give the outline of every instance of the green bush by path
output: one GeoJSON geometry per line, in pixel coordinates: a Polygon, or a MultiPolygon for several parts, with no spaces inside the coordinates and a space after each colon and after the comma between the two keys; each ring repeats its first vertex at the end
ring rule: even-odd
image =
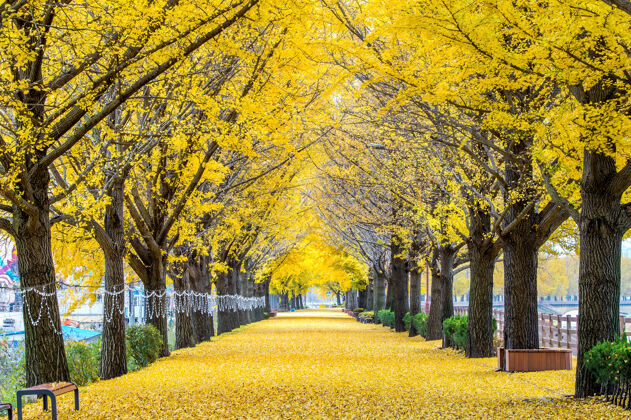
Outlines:
{"type": "Polygon", "coordinates": [[[447,339],[453,343],[455,348],[460,350],[464,350],[466,345],[467,337],[467,333],[468,319],[466,315],[462,316],[456,315],[443,321],[443,334],[447,339]]]}
{"type": "Polygon", "coordinates": [[[601,386],[601,394],[606,395],[611,402],[626,408],[631,408],[631,345],[624,336],[616,338],[613,342],[601,342],[585,353],[584,362],[585,367],[595,376],[597,381],[601,386]]]}
{"type": "Polygon", "coordinates": [[[69,341],[65,343],[66,352],[70,374],[72,381],[81,386],[88,384],[95,381],[99,378],[100,356],[101,341],[99,340],[92,343],[79,342],[69,341]]]}
{"type": "MultiPolygon", "coordinates": [[[[23,348],[11,348],[0,342],[0,403],[10,403],[16,406],[16,392],[26,387],[25,362],[25,353],[23,348]]],[[[4,415],[0,413],[0,418],[4,415]]]]}
{"type": "Polygon", "coordinates": [[[359,316],[363,316],[367,317],[374,318],[375,314],[374,311],[366,311],[359,313],[359,316]]]}
{"type": "Polygon", "coordinates": [[[395,317],[393,311],[385,309],[386,310],[382,310],[378,311],[377,316],[377,322],[380,323],[385,326],[389,327],[394,328],[395,317]]]}
{"type": "Polygon", "coordinates": [[[422,312],[417,313],[414,317],[411,317],[409,312],[407,312],[403,320],[405,324],[405,328],[409,331],[410,327],[410,321],[412,321],[414,327],[417,334],[423,336],[421,337],[426,337],[427,331],[427,327],[428,315],[422,312]]]}
{"type": "Polygon", "coordinates": [[[126,334],[128,361],[129,370],[135,370],[139,368],[144,367],[155,361],[159,356],[160,350],[162,346],[162,338],[160,332],[152,325],[136,325],[127,329],[126,334]]]}
{"type": "MultiPolygon", "coordinates": [[[[458,350],[464,350],[467,342],[467,335],[468,319],[467,315],[455,315],[443,321],[443,334],[448,343],[452,343],[454,348],[458,350]]],[[[497,329],[497,320],[493,317],[492,323],[493,335],[497,329]]]]}

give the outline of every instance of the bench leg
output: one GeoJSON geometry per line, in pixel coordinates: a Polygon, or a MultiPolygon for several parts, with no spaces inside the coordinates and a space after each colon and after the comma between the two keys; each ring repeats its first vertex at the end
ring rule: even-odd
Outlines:
{"type": "Polygon", "coordinates": [[[57,409],[56,398],[55,396],[51,396],[51,404],[52,420],[57,420],[57,409]]]}
{"type": "Polygon", "coordinates": [[[75,407],[75,411],[78,411],[79,409],[79,393],[78,389],[75,389],[74,392],[75,407]]]}
{"type": "Polygon", "coordinates": [[[12,415],[12,410],[10,407],[8,410],[8,420],[12,420],[13,416],[12,415]]]}
{"type": "Polygon", "coordinates": [[[22,396],[20,392],[17,392],[17,404],[16,408],[17,412],[17,420],[22,420],[22,396]]]}
{"type": "Polygon", "coordinates": [[[43,400],[43,410],[44,412],[48,411],[48,405],[47,396],[45,395],[42,396],[43,400]]]}

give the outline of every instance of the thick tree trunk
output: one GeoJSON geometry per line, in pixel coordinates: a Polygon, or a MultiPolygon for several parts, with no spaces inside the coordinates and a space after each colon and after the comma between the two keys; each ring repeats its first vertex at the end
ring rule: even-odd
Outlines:
{"type": "Polygon", "coordinates": [[[263,287],[264,294],[265,298],[265,305],[264,309],[268,314],[271,312],[270,295],[269,289],[270,281],[271,280],[265,280],[262,287],[263,287]]]}
{"type": "Polygon", "coordinates": [[[341,306],[342,302],[341,301],[341,293],[339,292],[335,292],[337,301],[337,305],[340,306],[341,306]]]}
{"type": "Polygon", "coordinates": [[[582,203],[579,226],[580,240],[579,285],[578,350],[577,372],[575,390],[576,397],[585,397],[596,394],[601,390],[595,378],[583,365],[584,354],[600,341],[611,341],[620,333],[619,312],[621,265],[621,242],[624,229],[620,229],[619,222],[621,215],[620,196],[609,192],[609,182],[616,173],[615,160],[600,153],[585,150],[583,176],[581,186],[582,203]]]}
{"type": "MultiPolygon", "coordinates": [[[[453,294],[453,269],[456,252],[451,245],[441,246],[439,251],[440,265],[440,282],[442,287],[441,294],[441,326],[444,321],[454,315],[453,294]]],[[[444,337],[443,338],[443,347],[450,347],[454,345],[454,343],[444,337]]]]}
{"type": "Polygon", "coordinates": [[[160,333],[163,341],[163,345],[160,352],[161,357],[169,356],[168,337],[168,327],[167,323],[168,309],[166,291],[166,275],[163,260],[154,260],[149,270],[149,277],[148,282],[145,286],[145,291],[147,295],[145,311],[146,318],[146,322],[156,327],[160,333]]]}
{"type": "Polygon", "coordinates": [[[13,205],[13,227],[16,233],[15,241],[18,258],[18,267],[22,289],[34,288],[24,294],[23,315],[25,330],[26,381],[28,387],[48,382],[68,381],[70,378],[62,334],[55,279],[55,270],[51,246],[51,228],[49,216],[49,199],[48,194],[49,176],[47,168],[42,168],[31,175],[30,184],[28,188],[32,189],[34,204],[39,210],[36,215],[30,216],[17,207],[13,205]]]}
{"type": "Polygon", "coordinates": [[[393,301],[393,309],[395,317],[395,332],[402,332],[406,331],[403,319],[408,309],[407,304],[408,276],[406,265],[406,258],[402,256],[402,250],[398,242],[398,238],[393,238],[391,245],[391,263],[392,271],[391,278],[393,301]]]}
{"type": "MultiPolygon", "coordinates": [[[[217,333],[221,334],[229,332],[239,327],[237,312],[229,308],[223,308],[218,310],[218,329],[217,333]]],[[[233,277],[231,272],[220,273],[217,278],[217,295],[220,300],[224,296],[233,295],[235,294],[234,285],[232,279],[233,277]]]]}
{"type": "Polygon", "coordinates": [[[431,300],[430,309],[428,317],[428,322],[427,341],[442,339],[442,325],[443,321],[442,316],[443,292],[443,286],[440,274],[439,258],[439,254],[436,249],[430,262],[432,280],[431,283],[431,300]]]}
{"type": "MultiPolygon", "coordinates": [[[[421,311],[420,299],[421,283],[421,273],[418,266],[415,264],[414,268],[410,272],[410,303],[409,308],[410,316],[412,317],[421,311]]],[[[414,327],[413,322],[410,322],[409,335],[411,337],[418,335],[414,327]]]]}
{"type": "Polygon", "coordinates": [[[537,294],[537,282],[538,250],[536,239],[532,233],[532,226],[529,221],[519,223],[521,224],[503,240],[504,250],[504,295],[505,303],[504,347],[510,349],[534,349],[539,348],[537,294]]]}
{"type": "Polygon", "coordinates": [[[374,306],[374,278],[370,276],[368,284],[366,288],[365,301],[365,311],[372,311],[374,306]]]}
{"type": "MultiPolygon", "coordinates": [[[[196,343],[193,328],[193,322],[192,318],[193,310],[191,303],[191,298],[189,294],[185,294],[180,296],[174,296],[175,302],[175,316],[176,320],[175,331],[176,341],[175,345],[177,349],[190,347],[194,347],[196,343]]],[[[177,293],[186,292],[191,289],[188,279],[188,272],[178,274],[174,278],[174,288],[177,293]]]]}
{"type": "Polygon", "coordinates": [[[534,349],[539,348],[537,297],[537,272],[538,258],[537,217],[534,207],[528,204],[537,197],[533,185],[533,171],[531,159],[532,137],[528,132],[520,138],[510,143],[509,152],[519,157],[520,161],[507,160],[505,177],[508,187],[504,194],[504,202],[508,209],[504,221],[504,227],[513,226],[509,232],[502,237],[504,253],[504,288],[505,306],[504,347],[510,349],[534,349]]]}
{"type": "Polygon", "coordinates": [[[373,309],[375,313],[386,308],[386,279],[385,275],[381,273],[377,273],[374,280],[375,281],[374,285],[373,302],[373,309]]]}
{"type": "Polygon", "coordinates": [[[493,292],[493,274],[495,261],[500,249],[489,237],[492,231],[491,218],[487,209],[473,205],[470,209],[470,218],[471,222],[470,235],[467,244],[470,260],[470,272],[471,276],[470,284],[466,353],[467,357],[491,357],[493,352],[492,300],[493,292]]]}
{"type": "Polygon", "coordinates": [[[367,301],[367,294],[368,285],[364,290],[358,291],[358,308],[362,308],[366,311],[367,301]]]}
{"type": "MultiPolygon", "coordinates": [[[[124,234],[124,216],[123,212],[124,202],[124,183],[121,177],[114,180],[112,188],[109,194],[110,202],[105,208],[104,228],[110,239],[112,247],[104,249],[105,267],[105,287],[102,340],[101,344],[100,379],[110,379],[126,374],[127,370],[125,331],[124,292],[125,285],[124,266],[125,239],[124,234]]],[[[133,315],[130,311],[130,320],[133,315]]]]}
{"type": "MultiPolygon", "coordinates": [[[[214,334],[214,328],[211,309],[207,297],[201,310],[194,310],[192,315],[193,329],[196,342],[200,342],[209,341],[214,334]]],[[[189,262],[189,282],[192,288],[195,292],[210,296],[212,289],[212,284],[205,259],[202,255],[198,261],[193,261],[189,262]]]]}
{"type": "MultiPolygon", "coordinates": [[[[240,288],[239,286],[240,293],[237,293],[244,297],[250,297],[249,290],[249,273],[244,273],[239,270],[237,273],[237,279],[239,282],[240,288]]],[[[239,316],[240,325],[246,325],[252,322],[250,318],[249,310],[241,310],[239,316]]]]}
{"type": "Polygon", "coordinates": [[[471,280],[469,302],[467,336],[466,355],[473,358],[484,357],[491,357],[493,353],[492,303],[493,287],[493,274],[496,254],[491,252],[487,245],[477,246],[477,242],[471,241],[469,247],[471,280]]]}

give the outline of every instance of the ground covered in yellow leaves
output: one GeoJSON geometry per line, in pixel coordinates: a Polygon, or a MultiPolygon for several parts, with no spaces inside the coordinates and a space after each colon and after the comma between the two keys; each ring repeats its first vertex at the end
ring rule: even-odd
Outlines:
{"type": "MultiPolygon", "coordinates": [[[[97,383],[80,389],[81,411],[73,413],[71,396],[61,397],[60,419],[88,419],[111,418],[147,419],[308,418],[437,418],[567,418],[629,418],[629,412],[597,401],[578,401],[565,396],[572,393],[574,373],[569,371],[510,374],[494,372],[494,359],[471,360],[451,351],[437,349],[438,342],[426,342],[419,338],[408,338],[406,333],[397,334],[382,326],[361,324],[340,312],[313,311],[287,314],[249,326],[191,349],[178,351],[143,370],[117,379],[97,383]]],[[[43,418],[40,404],[30,404],[27,418],[43,418]]]]}

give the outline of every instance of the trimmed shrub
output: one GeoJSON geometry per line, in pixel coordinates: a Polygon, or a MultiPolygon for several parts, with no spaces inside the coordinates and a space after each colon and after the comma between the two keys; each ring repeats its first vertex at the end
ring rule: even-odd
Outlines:
{"type": "Polygon", "coordinates": [[[466,345],[467,337],[467,332],[468,320],[466,315],[462,316],[456,315],[443,321],[443,335],[447,338],[454,343],[454,347],[459,350],[464,350],[466,345]]]}
{"type": "Polygon", "coordinates": [[[377,314],[377,322],[382,324],[382,325],[394,328],[394,324],[395,320],[394,312],[390,310],[380,310],[377,314]]]}
{"type": "Polygon", "coordinates": [[[366,311],[359,313],[359,316],[362,316],[374,318],[375,316],[375,315],[374,311],[366,311]]]}
{"type": "Polygon", "coordinates": [[[15,407],[16,401],[16,392],[26,387],[25,351],[23,347],[17,348],[10,348],[4,342],[0,341],[0,402],[5,403],[12,403],[15,407]]]}
{"type": "Polygon", "coordinates": [[[356,315],[357,314],[364,312],[364,309],[362,308],[357,308],[353,309],[353,311],[356,315]]]}
{"type": "Polygon", "coordinates": [[[409,330],[410,326],[410,320],[412,322],[417,334],[426,337],[427,331],[427,327],[428,315],[422,312],[417,313],[414,317],[411,317],[409,311],[403,319],[405,324],[406,330],[409,330]]]}
{"type": "Polygon", "coordinates": [[[631,408],[631,344],[627,342],[625,337],[619,337],[613,342],[601,342],[585,353],[584,362],[585,367],[595,376],[597,381],[601,386],[601,394],[606,395],[608,400],[613,403],[627,408],[631,408]]]}
{"type": "MultiPolygon", "coordinates": [[[[468,319],[467,315],[455,315],[443,321],[443,335],[452,343],[454,348],[460,350],[464,350],[467,342],[467,335],[468,319]]],[[[494,317],[492,321],[493,335],[497,329],[497,321],[494,317]]]]}
{"type": "Polygon", "coordinates": [[[152,325],[135,325],[127,329],[126,334],[128,360],[129,370],[135,370],[144,367],[157,360],[161,348],[163,344],[162,338],[160,332],[152,325]]]}
{"type": "Polygon", "coordinates": [[[72,381],[81,386],[88,384],[95,381],[99,378],[100,356],[100,352],[101,340],[91,343],[69,341],[65,343],[65,347],[68,364],[72,381]]]}

